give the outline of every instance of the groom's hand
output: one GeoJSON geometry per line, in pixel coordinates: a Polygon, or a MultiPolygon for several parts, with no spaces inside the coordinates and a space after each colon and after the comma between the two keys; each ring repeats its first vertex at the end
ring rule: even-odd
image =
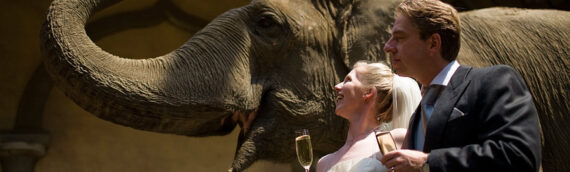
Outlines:
{"type": "Polygon", "coordinates": [[[419,151],[413,150],[404,149],[400,150],[396,150],[385,154],[380,161],[390,170],[408,172],[419,172],[421,168],[427,159],[429,154],[419,151]]]}

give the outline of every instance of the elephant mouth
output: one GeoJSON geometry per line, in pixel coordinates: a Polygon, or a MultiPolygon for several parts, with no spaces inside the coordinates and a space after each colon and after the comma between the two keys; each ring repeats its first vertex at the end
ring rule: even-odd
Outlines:
{"type": "Polygon", "coordinates": [[[240,135],[245,135],[245,133],[248,133],[257,115],[257,109],[251,112],[244,112],[238,111],[234,112],[230,115],[222,119],[222,125],[221,125],[224,130],[232,130],[237,125],[239,125],[241,129],[240,130],[240,135]]]}

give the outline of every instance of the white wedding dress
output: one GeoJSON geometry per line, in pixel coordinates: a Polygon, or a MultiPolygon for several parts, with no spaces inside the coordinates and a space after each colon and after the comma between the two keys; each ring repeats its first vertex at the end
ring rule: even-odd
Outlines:
{"type": "MultiPolygon", "coordinates": [[[[351,146],[343,147],[336,152],[327,155],[323,157],[319,160],[319,163],[334,164],[330,168],[324,167],[327,172],[387,172],[386,168],[380,161],[375,158],[376,154],[380,151],[378,146],[374,132],[370,132],[364,139],[360,139],[351,146]]],[[[381,159],[382,155],[379,155],[381,159]]]]}
{"type": "Polygon", "coordinates": [[[343,161],[339,163],[338,163],[329,169],[328,172],[386,172],[388,171],[386,167],[379,161],[372,156],[373,157],[369,157],[361,159],[355,159],[343,161]]]}

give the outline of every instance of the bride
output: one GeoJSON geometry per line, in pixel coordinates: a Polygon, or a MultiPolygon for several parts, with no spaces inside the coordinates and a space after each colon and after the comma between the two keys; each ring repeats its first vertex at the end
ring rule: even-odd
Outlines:
{"type": "Polygon", "coordinates": [[[370,63],[359,61],[353,66],[353,70],[345,77],[344,81],[335,86],[335,90],[337,94],[337,100],[335,113],[341,117],[349,120],[349,128],[345,144],[338,150],[321,158],[317,164],[317,172],[378,171],[388,171],[382,163],[376,159],[376,155],[380,159],[382,158],[376,138],[374,130],[380,126],[381,129],[385,129],[394,128],[390,131],[399,149],[403,141],[409,120],[413,112],[416,108],[421,98],[418,84],[410,78],[398,76],[392,73],[389,67],[381,63],[370,63]]]}

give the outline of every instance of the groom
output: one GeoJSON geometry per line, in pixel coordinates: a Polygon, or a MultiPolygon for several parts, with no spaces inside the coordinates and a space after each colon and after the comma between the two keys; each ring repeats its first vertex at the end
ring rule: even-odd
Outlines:
{"type": "Polygon", "coordinates": [[[415,78],[422,86],[423,97],[420,105],[411,118],[403,149],[388,153],[380,160],[387,168],[397,171],[538,171],[541,159],[541,145],[537,114],[532,98],[524,81],[516,71],[508,66],[501,65],[478,69],[460,65],[456,60],[460,46],[460,21],[457,11],[449,5],[436,0],[407,0],[399,5],[396,10],[396,17],[390,40],[385,44],[384,51],[390,54],[392,65],[397,74],[415,78]]]}

